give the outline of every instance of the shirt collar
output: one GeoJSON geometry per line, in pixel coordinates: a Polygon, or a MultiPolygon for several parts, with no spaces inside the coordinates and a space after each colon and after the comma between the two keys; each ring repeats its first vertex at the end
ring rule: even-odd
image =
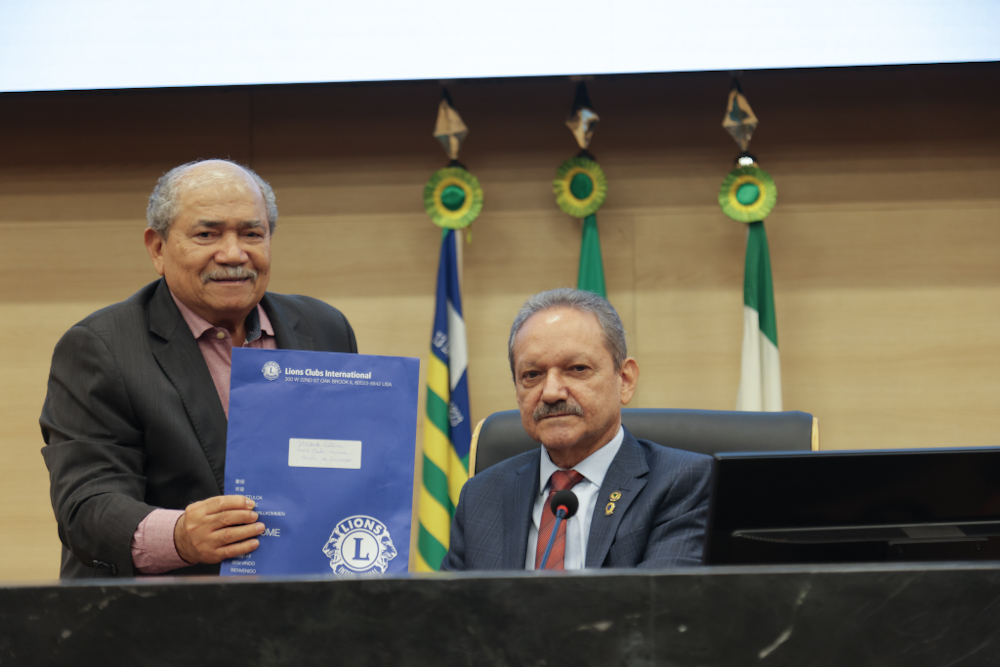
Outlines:
{"type": "MultiPolygon", "coordinates": [[[[255,309],[248,314],[245,323],[247,333],[246,342],[250,343],[260,338],[263,332],[272,337],[275,335],[272,324],[259,302],[255,309]]],[[[188,307],[171,291],[171,296],[196,340],[200,338],[206,331],[217,328],[188,307]]]]}
{"type": "MultiPolygon", "coordinates": [[[[624,431],[622,425],[613,439],[572,468],[578,472],[588,481],[600,488],[611,464],[619,450],[624,438],[624,431]]],[[[560,470],[552,461],[543,444],[542,449],[540,467],[539,494],[544,493],[551,476],[555,471],[560,470]]]]}

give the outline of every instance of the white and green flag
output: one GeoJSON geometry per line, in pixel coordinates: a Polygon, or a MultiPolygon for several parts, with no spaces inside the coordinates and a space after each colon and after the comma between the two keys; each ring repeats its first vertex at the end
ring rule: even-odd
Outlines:
{"type": "Polygon", "coordinates": [[[781,376],[772,281],[768,245],[763,221],[749,223],[744,282],[744,327],[740,384],[737,399],[736,409],[746,411],[782,411],[781,376]]]}

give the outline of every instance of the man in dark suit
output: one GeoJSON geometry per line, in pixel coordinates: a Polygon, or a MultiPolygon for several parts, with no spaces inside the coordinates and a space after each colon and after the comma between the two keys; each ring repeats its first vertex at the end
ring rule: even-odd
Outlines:
{"type": "Polygon", "coordinates": [[[539,569],[550,536],[556,532],[546,569],[571,569],[607,567],[666,567],[701,564],[707,508],[711,458],[636,439],[621,426],[621,407],[632,399],[640,373],[635,359],[627,357],[624,329],[614,308],[599,295],[570,289],[558,289],[536,295],[525,303],[512,325],[508,352],[524,429],[544,446],[489,468],[464,485],[452,525],[449,550],[441,568],[447,570],[539,569]],[[581,501],[578,513],[553,532],[554,516],[548,505],[552,495],[563,488],[571,488],[581,501]]]}
{"type": "Polygon", "coordinates": [[[220,561],[254,551],[264,528],[249,498],[223,495],[231,354],[234,346],[357,352],[353,331],[341,312],[313,298],[266,293],[270,268],[270,242],[278,215],[271,187],[251,170],[227,161],[213,160],[182,165],[162,176],[150,199],[144,240],[155,269],[162,277],[125,301],[100,310],[71,328],[56,346],[40,422],[46,446],[41,450],[50,473],[51,495],[63,548],[61,574],[63,578],[145,574],[218,574],[220,561]]]}

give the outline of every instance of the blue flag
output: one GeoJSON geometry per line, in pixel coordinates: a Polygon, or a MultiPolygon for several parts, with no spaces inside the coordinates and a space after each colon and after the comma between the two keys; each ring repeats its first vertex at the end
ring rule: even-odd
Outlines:
{"type": "Polygon", "coordinates": [[[435,314],[427,372],[427,412],[424,424],[423,468],[419,507],[418,551],[415,563],[416,571],[438,571],[448,548],[450,527],[461,488],[469,478],[469,453],[471,438],[468,387],[466,373],[468,356],[458,274],[457,231],[447,229],[442,236],[435,314]]]}

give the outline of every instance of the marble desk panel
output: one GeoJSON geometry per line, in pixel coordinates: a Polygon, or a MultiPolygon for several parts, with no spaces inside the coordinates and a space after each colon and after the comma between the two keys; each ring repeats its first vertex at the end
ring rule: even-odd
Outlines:
{"type": "Polygon", "coordinates": [[[963,563],[913,565],[714,567],[653,571],[622,570],[550,574],[524,573],[470,573],[368,578],[268,578],[252,579],[180,578],[0,586],[0,665],[517,665],[802,665],[859,667],[869,665],[1000,665],[1000,565],[963,563]]]}

